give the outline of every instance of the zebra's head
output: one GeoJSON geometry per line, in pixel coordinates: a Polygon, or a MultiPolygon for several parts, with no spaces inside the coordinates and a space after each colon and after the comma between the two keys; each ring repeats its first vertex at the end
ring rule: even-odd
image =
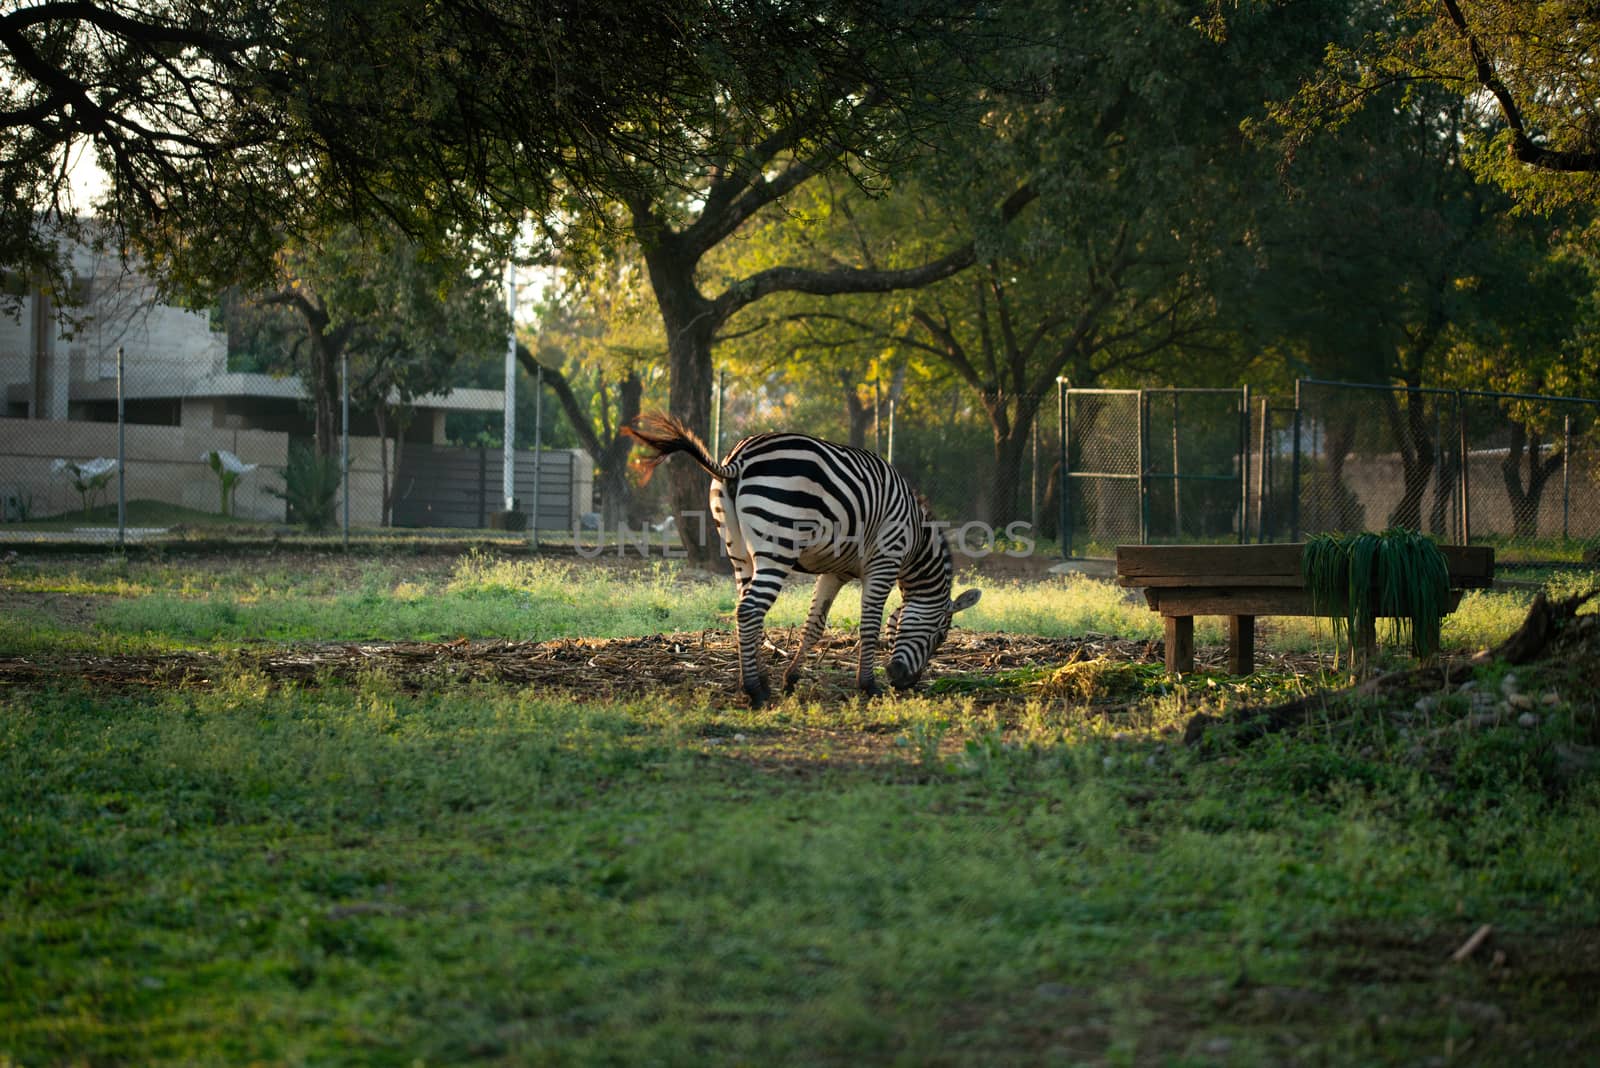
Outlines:
{"type": "Polygon", "coordinates": [[[896,689],[905,689],[915,684],[925,669],[932,655],[947,637],[954,614],[977,603],[982,591],[973,587],[952,600],[944,592],[935,597],[911,596],[891,615],[888,631],[893,640],[894,651],[886,667],[890,682],[896,689]]]}

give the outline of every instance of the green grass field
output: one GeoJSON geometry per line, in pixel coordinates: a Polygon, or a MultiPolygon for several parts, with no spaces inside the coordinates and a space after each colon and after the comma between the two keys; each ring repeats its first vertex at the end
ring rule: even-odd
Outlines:
{"type": "MultiPolygon", "coordinates": [[[[687,579],[670,566],[601,569],[475,554],[444,562],[302,554],[286,558],[105,560],[19,557],[0,571],[0,1065],[199,1064],[1586,1064],[1600,1047],[1600,781],[1581,757],[1600,741],[1595,664],[1572,656],[1517,670],[1516,687],[1539,698],[1537,723],[1475,723],[1468,692],[1329,704],[1302,729],[1244,746],[1183,747],[1180,728],[1190,714],[1304,691],[1313,680],[1166,679],[1148,667],[1102,663],[1067,687],[1051,668],[1031,675],[1051,682],[1001,704],[979,698],[1021,675],[975,671],[938,690],[866,703],[797,698],[751,712],[727,685],[613,701],[495,682],[454,683],[387,670],[287,683],[252,669],[249,650],[343,641],[626,636],[727,627],[732,584],[687,579]],[[203,681],[109,680],[115,658],[201,651],[223,666],[203,681]],[[61,665],[57,674],[6,683],[21,660],[61,665]],[[1449,958],[1484,923],[1493,933],[1460,963],[1449,958]]],[[[1104,582],[990,585],[966,627],[1020,634],[1158,636],[1160,619],[1104,582]]],[[[1533,591],[1473,593],[1444,630],[1452,652],[1492,644],[1519,622],[1533,591]]],[[[1263,631],[1267,651],[1331,649],[1328,634],[1296,623],[1263,631]]],[[[773,622],[799,622],[806,596],[788,592],[773,622]]],[[[1477,690],[1502,693],[1505,667],[1479,667],[1477,690]]],[[[834,622],[853,629],[860,606],[841,595],[834,622]]]]}

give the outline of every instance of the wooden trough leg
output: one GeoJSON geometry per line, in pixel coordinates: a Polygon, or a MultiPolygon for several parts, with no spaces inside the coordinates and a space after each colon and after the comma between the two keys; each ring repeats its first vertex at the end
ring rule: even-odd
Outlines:
{"type": "Polygon", "coordinates": [[[1352,667],[1357,675],[1364,676],[1371,672],[1376,662],[1378,644],[1377,639],[1377,624],[1375,618],[1366,620],[1355,637],[1352,667]]]}
{"type": "Polygon", "coordinates": [[[1190,616],[1165,616],[1165,668],[1170,673],[1191,673],[1194,669],[1194,618],[1190,616]]]}
{"type": "Polygon", "coordinates": [[[1235,675],[1247,675],[1254,671],[1255,619],[1253,615],[1234,615],[1229,617],[1230,663],[1230,672],[1235,675]]]}

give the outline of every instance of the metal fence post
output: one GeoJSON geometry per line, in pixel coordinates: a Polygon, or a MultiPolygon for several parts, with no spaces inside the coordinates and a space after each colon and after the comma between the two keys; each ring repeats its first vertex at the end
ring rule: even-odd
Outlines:
{"type": "Polygon", "coordinates": [[[116,357],[116,385],[117,447],[118,499],[117,522],[118,526],[116,543],[119,553],[125,549],[126,539],[126,438],[124,372],[124,348],[119,344],[116,357]]]}
{"type": "Polygon", "coordinates": [[[1179,425],[1181,394],[1175,391],[1170,394],[1172,403],[1172,431],[1171,435],[1172,453],[1172,494],[1174,529],[1174,538],[1181,543],[1183,539],[1181,492],[1182,477],[1180,468],[1179,425]]]}
{"type": "Polygon", "coordinates": [[[515,508],[515,487],[516,385],[517,375],[515,318],[517,310],[516,268],[513,260],[507,259],[504,281],[508,330],[504,364],[502,475],[502,508],[509,512],[515,508]]]}
{"type": "Polygon", "coordinates": [[[1239,482],[1240,486],[1238,532],[1238,544],[1248,543],[1250,453],[1249,442],[1250,388],[1247,383],[1241,386],[1241,404],[1238,423],[1239,435],[1239,482]]]}
{"type": "Polygon", "coordinates": [[[1300,492],[1301,479],[1302,381],[1297,379],[1295,386],[1294,408],[1292,424],[1291,479],[1291,541],[1301,541],[1301,515],[1300,492]]]}
{"type": "Polygon", "coordinates": [[[1140,545],[1149,544],[1149,520],[1147,495],[1146,456],[1146,439],[1148,432],[1146,391],[1141,387],[1137,392],[1137,421],[1138,425],[1136,462],[1138,473],[1137,483],[1140,524],[1140,545]]]}
{"type": "Polygon", "coordinates": [[[1570,496],[1570,460],[1572,444],[1570,413],[1564,413],[1563,420],[1562,486],[1562,534],[1564,542],[1569,539],[1570,496]]]}
{"type": "Polygon", "coordinates": [[[1070,466],[1069,443],[1070,438],[1069,383],[1067,379],[1058,377],[1059,462],[1061,472],[1058,485],[1058,534],[1063,560],[1071,558],[1072,536],[1070,497],[1070,466]]]}
{"type": "Polygon", "coordinates": [[[1458,412],[1458,425],[1459,449],[1461,456],[1461,470],[1459,478],[1459,491],[1461,496],[1460,519],[1461,545],[1470,544],[1471,532],[1470,514],[1470,458],[1466,411],[1463,394],[1459,390],[1455,393],[1458,412]]]}
{"type": "Polygon", "coordinates": [[[885,458],[888,463],[893,464],[895,453],[896,407],[896,399],[892,390],[887,397],[888,418],[886,452],[885,458]]]}
{"type": "Polygon", "coordinates": [[[1268,397],[1261,400],[1260,461],[1257,471],[1257,543],[1265,543],[1268,517],[1268,495],[1270,486],[1269,471],[1270,464],[1269,441],[1269,428],[1270,410],[1268,397]]]}
{"type": "Polygon", "coordinates": [[[1036,410],[1031,429],[1032,438],[1031,444],[1030,495],[1030,525],[1036,532],[1039,525],[1039,423],[1036,410]]]}
{"type": "MultiPolygon", "coordinates": [[[[343,547],[348,552],[350,541],[350,462],[349,456],[350,438],[349,428],[350,406],[348,352],[341,352],[341,478],[343,489],[343,547]]],[[[385,446],[380,441],[380,448],[385,446]]]]}
{"type": "Polygon", "coordinates": [[[533,498],[530,522],[532,548],[539,549],[539,520],[541,508],[542,408],[543,385],[542,380],[542,364],[536,365],[534,456],[532,494],[533,498]]]}

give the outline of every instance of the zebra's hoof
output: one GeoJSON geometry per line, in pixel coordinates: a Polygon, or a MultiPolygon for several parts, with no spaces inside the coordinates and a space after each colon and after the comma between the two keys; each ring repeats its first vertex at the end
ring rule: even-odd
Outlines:
{"type": "Polygon", "coordinates": [[[759,708],[766,704],[771,698],[771,688],[764,679],[755,684],[745,684],[744,689],[749,699],[752,708],[759,708]]]}

